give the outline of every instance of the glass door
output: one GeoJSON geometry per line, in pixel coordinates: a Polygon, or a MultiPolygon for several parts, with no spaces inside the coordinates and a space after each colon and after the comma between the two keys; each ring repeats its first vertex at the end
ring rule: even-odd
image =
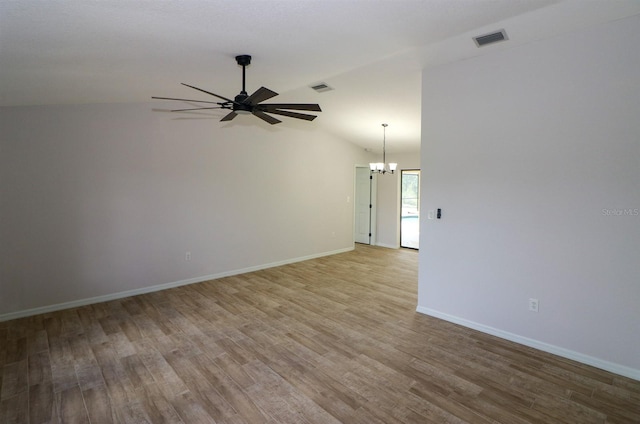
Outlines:
{"type": "Polygon", "coordinates": [[[419,196],[420,188],[420,170],[401,170],[401,207],[400,246],[406,248],[419,249],[419,218],[420,212],[419,208],[420,202],[419,196]]]}

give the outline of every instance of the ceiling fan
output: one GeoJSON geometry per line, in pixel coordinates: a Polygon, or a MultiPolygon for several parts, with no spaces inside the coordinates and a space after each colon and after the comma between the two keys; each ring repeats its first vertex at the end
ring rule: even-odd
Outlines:
{"type": "Polygon", "coordinates": [[[245,74],[246,66],[250,65],[251,61],[251,55],[239,55],[235,58],[238,65],[242,66],[242,90],[233,100],[205,90],[188,84],[183,83],[181,84],[191,88],[224,100],[224,102],[217,102],[176,98],[160,97],[152,97],[153,99],[172,100],[201,103],[216,104],[217,106],[182,109],[171,110],[174,112],[179,112],[212,109],[227,109],[232,110],[220,120],[223,121],[229,121],[235,118],[239,114],[252,114],[272,125],[282,122],[278,119],[268,114],[274,114],[283,116],[311,121],[317,117],[316,115],[294,112],[290,110],[312,111],[321,112],[321,107],[317,104],[275,103],[262,104],[260,103],[278,95],[279,94],[265,87],[261,87],[252,94],[248,95],[245,88],[245,74]]]}

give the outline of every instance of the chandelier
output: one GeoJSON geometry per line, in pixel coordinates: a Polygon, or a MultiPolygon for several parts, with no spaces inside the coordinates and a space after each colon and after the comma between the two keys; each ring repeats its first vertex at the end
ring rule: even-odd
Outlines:
{"type": "Polygon", "coordinates": [[[376,163],[370,163],[370,169],[372,173],[375,172],[382,174],[384,174],[388,172],[392,174],[394,173],[397,167],[397,163],[389,163],[387,169],[386,158],[386,128],[389,124],[384,123],[382,124],[383,130],[383,161],[376,163]]]}

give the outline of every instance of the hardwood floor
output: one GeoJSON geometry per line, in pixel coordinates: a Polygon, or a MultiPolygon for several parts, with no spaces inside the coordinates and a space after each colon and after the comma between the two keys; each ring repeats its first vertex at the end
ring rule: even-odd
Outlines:
{"type": "Polygon", "coordinates": [[[520,424],[525,423],[640,423],[640,382],[635,381],[416,313],[418,252],[410,250],[393,250],[359,245],[352,252],[159,292],[7,322],[0,323],[0,423],[319,423],[482,423],[520,424]]]}

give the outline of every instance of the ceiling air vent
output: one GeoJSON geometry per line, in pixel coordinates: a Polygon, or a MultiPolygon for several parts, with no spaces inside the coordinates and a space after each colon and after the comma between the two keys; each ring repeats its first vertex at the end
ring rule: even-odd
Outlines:
{"type": "Polygon", "coordinates": [[[484,35],[473,38],[475,43],[476,43],[477,47],[481,47],[490,44],[502,41],[509,40],[504,29],[499,31],[484,35]]]}
{"type": "Polygon", "coordinates": [[[317,83],[319,84],[312,85],[311,88],[320,93],[320,92],[324,92],[333,90],[334,89],[325,83],[317,83]]]}

